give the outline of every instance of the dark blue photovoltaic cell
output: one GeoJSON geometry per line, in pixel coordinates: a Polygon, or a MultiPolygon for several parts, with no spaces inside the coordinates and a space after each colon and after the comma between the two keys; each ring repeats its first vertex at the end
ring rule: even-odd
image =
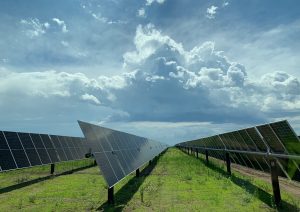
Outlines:
{"type": "Polygon", "coordinates": [[[57,149],[57,152],[59,156],[60,161],[67,161],[68,160],[66,156],[64,151],[62,150],[64,149],[57,149]]]}
{"type": "Polygon", "coordinates": [[[50,135],[52,142],[56,150],[57,149],[61,149],[62,147],[58,138],[58,136],[52,135],[50,135]]]}
{"type": "Polygon", "coordinates": [[[23,145],[24,148],[27,149],[33,149],[35,148],[30,136],[28,133],[18,133],[20,140],[23,145]]]}
{"type": "Polygon", "coordinates": [[[53,149],[54,147],[51,141],[49,136],[44,134],[40,134],[41,137],[45,147],[47,148],[45,149],[53,149]]]}
{"type": "Polygon", "coordinates": [[[30,164],[28,160],[24,151],[25,150],[12,150],[13,155],[18,167],[18,168],[29,167],[30,165],[30,164]]]}
{"type": "Polygon", "coordinates": [[[58,136],[58,138],[63,149],[64,148],[68,148],[68,146],[66,142],[64,137],[62,136],[58,136]]]}
{"type": "Polygon", "coordinates": [[[31,166],[42,165],[41,161],[36,150],[37,149],[27,149],[25,150],[29,160],[31,164],[31,166]]]}
{"type": "Polygon", "coordinates": [[[8,146],[6,140],[3,133],[2,132],[1,130],[0,133],[0,149],[6,149],[6,150],[10,148],[8,146]]]}
{"type": "Polygon", "coordinates": [[[55,149],[47,149],[47,151],[50,157],[52,163],[59,162],[58,154],[57,154],[55,149]]]}
{"type": "Polygon", "coordinates": [[[106,155],[111,165],[116,176],[118,180],[121,180],[124,176],[125,178],[125,173],[123,173],[123,171],[116,157],[115,153],[107,152],[105,152],[106,155]]]}
{"type": "Polygon", "coordinates": [[[115,153],[117,157],[121,164],[121,166],[122,166],[126,176],[127,175],[130,173],[130,168],[127,163],[126,160],[123,155],[122,151],[116,151],[115,153]]]}
{"type": "Polygon", "coordinates": [[[9,145],[11,149],[23,149],[23,148],[16,132],[10,132],[4,131],[4,134],[6,138],[9,142],[9,145]]]}
{"type": "Polygon", "coordinates": [[[102,153],[95,153],[94,155],[97,162],[97,164],[103,164],[100,167],[101,171],[104,176],[110,176],[106,178],[105,178],[108,184],[108,185],[112,185],[116,182],[118,181],[118,180],[111,166],[109,161],[106,156],[104,152],[102,153]]]}
{"type": "Polygon", "coordinates": [[[74,148],[75,146],[74,145],[71,137],[65,137],[65,139],[67,142],[68,147],[70,148],[74,148]]]}
{"type": "Polygon", "coordinates": [[[42,164],[47,164],[51,163],[51,161],[46,150],[47,149],[37,149],[37,151],[39,155],[42,162],[42,164]]]}
{"type": "Polygon", "coordinates": [[[13,159],[13,157],[10,151],[11,150],[1,150],[0,148],[0,169],[1,171],[15,169],[17,168],[15,163],[13,159]]]}
{"type": "Polygon", "coordinates": [[[35,148],[38,148],[36,149],[40,148],[44,149],[45,148],[41,139],[40,135],[38,134],[30,134],[30,135],[35,146],[35,148]]]}
{"type": "Polygon", "coordinates": [[[68,148],[64,149],[69,152],[70,156],[72,159],[72,160],[76,160],[76,156],[73,148],[72,147],[73,145],[71,143],[69,138],[64,136],[65,143],[67,144],[68,148]]]}

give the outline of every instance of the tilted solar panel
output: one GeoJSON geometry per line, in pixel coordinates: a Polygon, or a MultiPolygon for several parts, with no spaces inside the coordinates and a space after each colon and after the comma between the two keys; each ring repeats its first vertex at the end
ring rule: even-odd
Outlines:
{"type": "Polygon", "coordinates": [[[147,162],[151,160],[160,153],[164,151],[168,145],[141,137],[118,131],[102,127],[84,122],[78,121],[84,135],[89,146],[104,176],[109,187],[112,187],[126,176],[140,167],[147,162]]]}
{"type": "Polygon", "coordinates": [[[191,141],[183,142],[177,145],[184,147],[202,148],[212,151],[219,152],[214,154],[211,151],[210,155],[215,155],[218,159],[220,154],[225,154],[219,151],[229,152],[232,160],[235,163],[252,168],[269,172],[270,170],[269,159],[275,158],[280,168],[282,177],[283,175],[291,179],[296,179],[300,180],[300,169],[299,165],[300,153],[300,142],[299,138],[286,120],[262,125],[221,134],[217,136],[220,139],[216,141],[216,136],[213,136],[191,141]],[[221,141],[223,148],[220,146],[218,141],[221,141]]]}
{"type": "Polygon", "coordinates": [[[300,154],[300,140],[298,136],[295,133],[287,121],[280,121],[282,122],[271,123],[270,125],[276,135],[280,140],[284,146],[287,152],[291,154],[300,154]]]}
{"type": "Polygon", "coordinates": [[[42,134],[28,133],[16,132],[0,131],[0,171],[5,171],[36,166],[41,165],[51,164],[64,161],[83,159],[85,158],[85,154],[89,152],[84,138],[61,136],[42,134]]]}
{"type": "Polygon", "coordinates": [[[285,151],[285,147],[281,144],[281,142],[276,135],[269,124],[264,125],[258,126],[257,127],[257,128],[261,135],[263,136],[264,140],[266,143],[271,152],[278,153],[288,153],[285,151]]]}

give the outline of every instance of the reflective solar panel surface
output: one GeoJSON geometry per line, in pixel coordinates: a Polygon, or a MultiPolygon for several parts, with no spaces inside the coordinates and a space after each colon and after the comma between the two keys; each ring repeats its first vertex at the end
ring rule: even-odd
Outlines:
{"type": "Polygon", "coordinates": [[[177,144],[177,146],[198,148],[200,153],[205,153],[204,149],[210,149],[209,155],[224,160],[224,152],[230,152],[230,155],[232,162],[245,166],[263,171],[269,171],[269,162],[270,157],[275,158],[281,170],[281,175],[293,179],[300,180],[300,170],[299,166],[300,162],[300,142],[299,138],[295,133],[287,120],[261,125],[254,127],[239,130],[205,138],[198,139],[193,141],[189,141],[177,144]]]}
{"type": "Polygon", "coordinates": [[[153,140],[114,130],[83,122],[79,121],[80,126],[88,144],[106,180],[107,184],[111,187],[121,180],[126,176],[154,158],[156,156],[162,152],[168,147],[167,145],[153,140]]]}
{"type": "Polygon", "coordinates": [[[28,133],[16,132],[0,131],[0,172],[5,171],[35,166],[39,165],[43,165],[65,161],[83,159],[88,151],[85,140],[84,138],[52,135],[42,134],[28,133]]]}

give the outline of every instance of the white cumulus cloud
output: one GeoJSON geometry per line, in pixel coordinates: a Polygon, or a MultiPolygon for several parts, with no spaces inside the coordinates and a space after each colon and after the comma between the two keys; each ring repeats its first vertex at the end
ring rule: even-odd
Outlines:
{"type": "Polygon", "coordinates": [[[300,109],[300,83],[299,79],[282,71],[274,71],[261,76],[258,80],[251,80],[248,76],[251,72],[238,62],[229,60],[223,52],[216,50],[214,42],[208,41],[188,49],[167,35],[158,30],[153,25],[149,24],[145,26],[138,25],[134,39],[135,50],[124,53],[124,73],[113,76],[105,76],[101,75],[95,78],[90,78],[82,73],[70,73],[53,71],[20,73],[8,71],[0,71],[0,96],[2,104],[20,99],[54,99],[59,102],[65,99],[71,102],[86,102],[90,104],[108,108],[119,112],[109,116],[108,120],[118,120],[168,122],[185,122],[244,123],[256,123],[283,116],[291,116],[300,109]]]}
{"type": "Polygon", "coordinates": [[[97,97],[93,96],[95,95],[86,94],[88,93],[84,94],[81,96],[81,98],[82,100],[87,101],[88,101],[97,105],[100,105],[101,104],[97,97]]]}
{"type": "Polygon", "coordinates": [[[145,8],[140,8],[138,11],[138,16],[141,17],[146,17],[145,8]]]}
{"type": "Polygon", "coordinates": [[[206,13],[206,17],[210,19],[214,19],[217,12],[218,7],[213,5],[211,7],[207,8],[206,13]]]}
{"type": "Polygon", "coordinates": [[[166,1],[164,0],[146,0],[146,5],[149,6],[155,2],[159,4],[162,4],[166,1]]]}
{"type": "Polygon", "coordinates": [[[61,31],[64,33],[67,33],[68,32],[67,27],[64,21],[59,19],[60,18],[54,18],[51,20],[57,24],[57,25],[61,27],[61,31]]]}

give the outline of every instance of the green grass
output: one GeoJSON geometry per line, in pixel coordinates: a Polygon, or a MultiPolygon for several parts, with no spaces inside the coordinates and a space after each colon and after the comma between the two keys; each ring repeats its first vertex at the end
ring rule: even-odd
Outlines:
{"type": "MultiPolygon", "coordinates": [[[[222,165],[214,164],[206,166],[202,159],[197,159],[187,155],[175,148],[171,148],[155,162],[157,165],[144,169],[149,172],[152,167],[153,169],[149,175],[136,178],[132,174],[116,185],[115,190],[115,205],[110,206],[105,203],[107,198],[107,187],[105,181],[99,173],[98,167],[89,168],[69,175],[64,175],[33,184],[13,191],[0,194],[0,211],[14,211],[18,210],[29,211],[88,211],[92,210],[118,211],[122,210],[127,211],[275,211],[271,195],[272,190],[270,185],[262,181],[243,176],[239,173],[233,172],[232,178],[227,176],[222,165]]],[[[299,211],[299,201],[287,194],[283,192],[282,197],[284,201],[283,208],[279,210],[288,211],[298,210],[292,205],[297,205],[299,211]]],[[[5,173],[6,177],[13,177],[13,172],[9,173],[5,173]]],[[[5,176],[0,175],[1,183],[5,182],[5,176]]],[[[11,178],[6,180],[10,182],[11,178]]],[[[21,169],[19,174],[22,174],[21,169]]]]}
{"type": "MultiPolygon", "coordinates": [[[[50,172],[50,165],[45,165],[43,166],[38,166],[30,168],[21,169],[13,171],[4,172],[0,174],[0,189],[3,188],[21,183],[28,182],[28,181],[49,176],[50,172]]],[[[91,165],[95,162],[94,161],[90,159],[83,159],[85,160],[72,161],[57,163],[55,166],[55,174],[59,174],[74,169],[91,165]]]]}

